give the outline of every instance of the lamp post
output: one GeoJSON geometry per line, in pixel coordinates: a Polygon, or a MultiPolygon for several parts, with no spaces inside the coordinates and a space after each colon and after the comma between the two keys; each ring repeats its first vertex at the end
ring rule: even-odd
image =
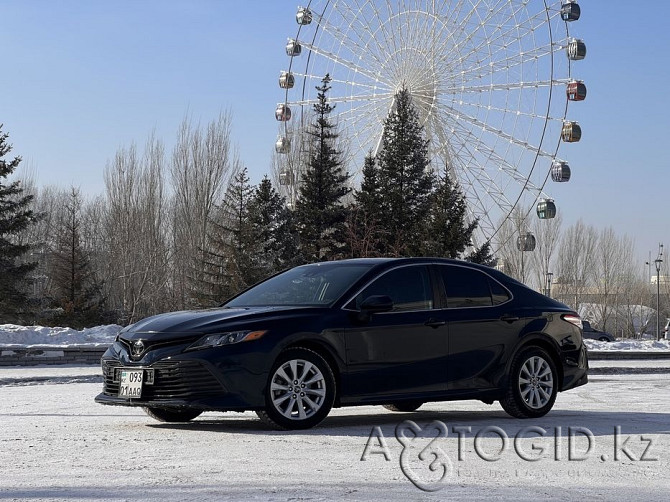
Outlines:
{"type": "Polygon", "coordinates": [[[551,286],[553,274],[552,272],[547,271],[546,274],[546,288],[545,292],[546,296],[551,297],[551,286]]]}
{"type": "Polygon", "coordinates": [[[663,244],[659,244],[659,252],[658,256],[654,262],[655,267],[657,272],[657,279],[656,283],[657,287],[657,324],[657,340],[660,340],[661,336],[660,335],[661,331],[660,324],[660,272],[661,266],[663,262],[662,258],[663,254],[663,244]]]}
{"type": "MultiPolygon", "coordinates": [[[[659,245],[658,257],[653,262],[657,273],[656,276],[657,295],[656,302],[656,316],[657,340],[660,340],[660,278],[660,274],[661,266],[663,262],[663,245],[661,242],[659,245]]],[[[647,265],[651,266],[651,263],[647,261],[647,265]]]]}

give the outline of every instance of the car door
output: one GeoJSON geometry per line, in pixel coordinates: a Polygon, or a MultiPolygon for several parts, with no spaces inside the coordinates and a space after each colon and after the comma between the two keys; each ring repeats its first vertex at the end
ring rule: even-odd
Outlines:
{"type": "Polygon", "coordinates": [[[465,390],[484,389],[492,387],[506,350],[515,343],[522,327],[525,322],[508,314],[508,302],[512,296],[503,286],[490,276],[479,270],[465,266],[455,265],[441,265],[437,267],[444,284],[446,295],[446,307],[444,317],[448,323],[448,340],[449,352],[447,368],[448,378],[448,389],[453,390],[465,390]]]}
{"type": "Polygon", "coordinates": [[[382,395],[394,396],[425,393],[442,393],[446,388],[446,376],[447,339],[446,322],[435,319],[433,283],[428,266],[415,264],[402,266],[390,270],[375,279],[351,300],[344,308],[356,312],[364,300],[374,295],[388,295],[393,301],[393,311],[372,314],[367,320],[359,321],[352,314],[352,322],[345,332],[347,374],[344,380],[345,394],[362,398],[367,395],[371,401],[382,395]]]}

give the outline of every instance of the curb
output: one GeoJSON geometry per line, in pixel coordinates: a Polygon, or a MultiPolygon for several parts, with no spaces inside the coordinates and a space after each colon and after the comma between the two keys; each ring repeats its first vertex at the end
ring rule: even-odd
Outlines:
{"type": "MultiPolygon", "coordinates": [[[[58,365],[76,364],[93,365],[100,365],[100,359],[107,347],[92,347],[78,346],[62,347],[53,346],[13,347],[12,346],[0,347],[0,367],[11,366],[58,365]]],[[[670,360],[670,351],[588,351],[589,360],[670,360]]]]}
{"type": "Polygon", "coordinates": [[[588,356],[589,360],[657,360],[670,359],[670,351],[594,351],[588,350],[588,356]]]}
{"type": "Polygon", "coordinates": [[[69,347],[47,346],[13,347],[9,346],[0,348],[0,367],[13,366],[58,365],[78,364],[89,365],[99,365],[101,357],[108,347],[89,347],[75,346],[69,347]]]}

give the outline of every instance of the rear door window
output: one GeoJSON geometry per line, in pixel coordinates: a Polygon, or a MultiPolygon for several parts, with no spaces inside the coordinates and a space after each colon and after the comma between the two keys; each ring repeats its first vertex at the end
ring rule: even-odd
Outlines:
{"type": "Polygon", "coordinates": [[[509,292],[497,282],[478,270],[460,266],[439,266],[445,286],[448,308],[479,307],[486,307],[501,304],[509,300],[509,292]]]}

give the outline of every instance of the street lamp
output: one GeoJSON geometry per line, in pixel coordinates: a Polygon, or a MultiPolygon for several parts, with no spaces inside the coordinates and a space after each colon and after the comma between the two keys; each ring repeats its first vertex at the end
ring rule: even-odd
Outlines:
{"type": "Polygon", "coordinates": [[[547,271],[546,274],[546,288],[545,292],[546,296],[551,297],[551,286],[553,274],[552,272],[547,271]]]}
{"type": "MultiPolygon", "coordinates": [[[[657,293],[656,312],[657,334],[657,341],[661,339],[660,332],[660,274],[661,266],[663,262],[663,245],[661,242],[659,245],[659,250],[657,258],[655,259],[653,263],[657,272],[656,277],[657,293]]],[[[647,265],[651,265],[648,261],[647,265]]]]}

